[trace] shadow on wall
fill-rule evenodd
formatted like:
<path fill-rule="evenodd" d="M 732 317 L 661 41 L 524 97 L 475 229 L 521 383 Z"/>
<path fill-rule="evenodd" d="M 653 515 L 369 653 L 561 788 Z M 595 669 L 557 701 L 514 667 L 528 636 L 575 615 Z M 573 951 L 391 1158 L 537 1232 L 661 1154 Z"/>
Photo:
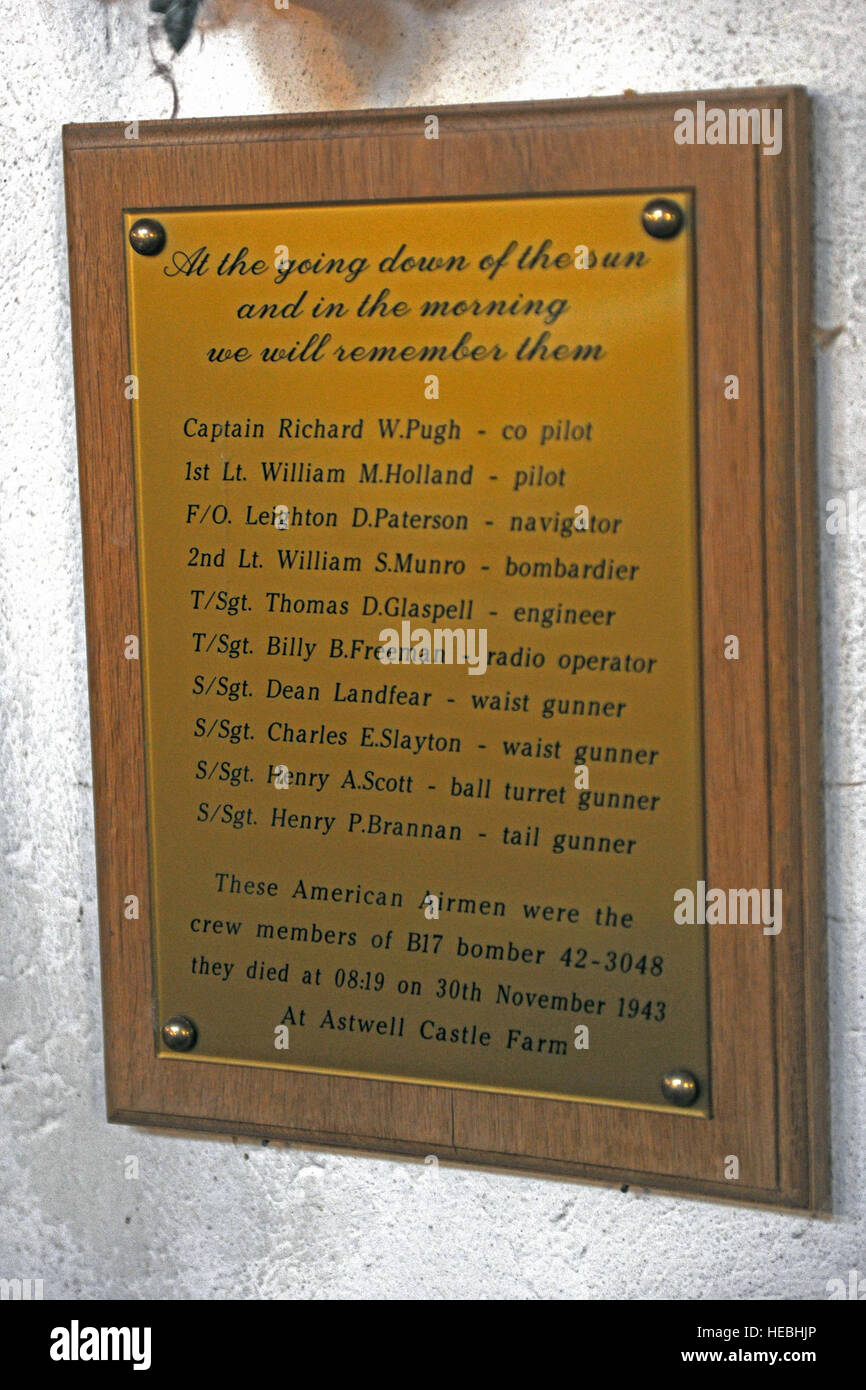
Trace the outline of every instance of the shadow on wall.
<path fill-rule="evenodd" d="M 437 69 L 453 59 L 451 45 L 445 42 L 449 14 L 464 16 L 486 0 L 306 0 L 302 3 L 292 0 L 287 8 L 278 8 L 274 0 L 211 0 L 203 6 L 199 27 L 204 45 L 209 31 L 227 28 L 249 29 L 253 53 L 279 110 L 297 110 L 296 83 L 302 78 L 308 95 L 312 87 L 315 105 L 322 109 L 383 104 L 403 105 L 415 86 L 429 92 L 439 77 Z"/>

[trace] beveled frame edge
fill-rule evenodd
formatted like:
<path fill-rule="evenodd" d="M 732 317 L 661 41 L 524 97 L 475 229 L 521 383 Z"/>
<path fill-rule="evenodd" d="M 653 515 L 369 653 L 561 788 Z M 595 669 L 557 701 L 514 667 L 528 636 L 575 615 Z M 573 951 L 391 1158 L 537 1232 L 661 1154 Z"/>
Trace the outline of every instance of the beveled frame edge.
<path fill-rule="evenodd" d="M 783 1008 L 776 1012 L 776 1071 L 780 1092 L 776 1115 L 780 1155 L 778 1188 L 731 1188 L 730 1184 L 514 1154 L 434 1146 L 442 1160 L 514 1173 L 606 1183 L 626 1179 L 641 1187 L 809 1212 L 825 1210 L 829 1201 L 829 1176 L 823 910 L 823 816 L 814 790 L 821 785 L 820 716 L 817 649 L 817 554 L 812 402 L 810 233 L 802 211 L 808 207 L 808 98 L 804 88 L 785 87 L 433 108 L 439 116 L 459 117 L 463 128 L 485 129 L 500 123 L 515 129 L 536 125 L 541 118 L 599 115 L 600 123 L 621 110 L 708 98 L 723 101 L 781 102 L 795 137 L 786 139 L 784 153 L 768 161 L 758 149 L 759 229 L 766 215 L 781 216 L 781 238 L 770 241 L 761 262 L 762 282 L 781 311 L 777 325 L 761 308 L 763 406 L 766 426 L 764 544 L 770 756 L 771 848 L 774 863 L 795 861 L 799 865 L 802 917 L 801 978 L 788 965 L 781 986 Z M 194 144 L 346 136 L 405 134 L 430 108 L 140 123 L 138 145 Z M 109 1083 L 108 1108 L 112 1122 L 275 1137 L 297 1145 L 406 1157 L 430 1152 L 430 1144 L 327 1131 L 233 1123 L 205 1116 L 156 1114 L 119 1104 Z M 66 125 L 63 134 L 67 161 L 78 151 L 128 147 L 123 125 Z M 110 948 L 110 930 L 100 910 L 103 959 Z M 794 1054 L 800 1062 L 802 1078 L 779 1063 Z M 785 487 L 790 461 L 795 469 L 793 497 Z M 87 389 L 76 368 L 76 399 Z M 768 506 L 772 496 L 784 504 L 777 515 Z"/>
<path fill-rule="evenodd" d="M 828 1207 L 803 1206 L 785 1199 L 777 1188 L 739 1187 L 733 1194 L 730 1184 L 711 1184 L 672 1174 L 648 1174 L 645 1170 L 571 1162 L 514 1154 L 495 1155 L 491 1150 L 454 1149 L 397 1141 L 372 1140 L 365 1145 L 360 1137 L 327 1135 L 314 1131 L 287 1131 L 281 1127 L 254 1123 L 232 1126 L 210 1118 L 141 1112 L 133 1110 L 117 1110 L 106 1116 L 109 1122 L 181 1139 L 220 1138 L 233 1143 L 245 1138 L 333 1155 L 365 1158 L 391 1162 L 415 1162 L 422 1165 L 433 1156 L 441 1166 L 464 1172 L 482 1171 L 493 1175 L 594 1186 L 608 1190 L 633 1188 L 658 1196 L 670 1195 L 711 1204 L 832 1220 L 832 1213 Z"/>
<path fill-rule="evenodd" d="M 461 119 L 462 129 L 472 129 L 472 117 L 477 117 L 477 129 L 486 129 L 492 119 L 513 120 L 523 114 L 531 126 L 539 118 L 585 116 L 596 111 L 603 117 L 617 110 L 664 106 L 711 97 L 720 101 L 750 98 L 762 103 L 775 99 L 787 101 L 796 94 L 807 95 L 805 86 L 706 89 L 669 93 L 629 93 L 583 98 L 557 98 L 544 100 L 389 108 L 364 108 L 319 112 L 277 113 L 248 117 L 210 117 L 138 122 L 138 144 L 190 144 L 220 142 L 228 136 L 234 141 L 280 140 L 290 124 L 294 138 L 341 138 L 346 136 L 389 133 L 400 134 L 408 123 L 416 127 L 426 114 L 452 115 Z M 62 127 L 65 149 L 125 148 L 130 143 L 124 132 L 130 122 L 67 123 Z"/>
<path fill-rule="evenodd" d="M 803 1154 L 807 1169 L 808 1209 L 829 1212 L 832 1201 L 830 1132 L 825 875 L 823 732 L 821 676 L 819 542 L 813 330 L 811 135 L 809 99 L 805 88 L 795 86 L 784 97 L 785 122 L 803 134 L 787 151 L 789 165 L 780 227 L 791 238 L 788 256 L 770 258 L 764 282 L 777 292 L 788 314 L 781 340 L 775 344 L 765 315 L 764 392 L 766 419 L 777 423 L 793 466 L 793 496 L 786 486 L 785 455 L 767 448 L 768 484 L 777 483 L 776 499 L 768 489 L 766 510 L 768 579 L 787 557 L 788 602 L 784 599 L 782 578 L 767 588 L 770 596 L 776 588 L 787 629 L 784 649 L 795 653 L 795 688 L 778 680 L 789 702 L 787 738 L 797 755 L 796 776 L 791 778 L 771 720 L 771 780 L 773 793 L 788 799 L 787 813 L 773 823 L 774 853 L 788 851 L 801 869 L 803 1054 L 804 1108 Z M 784 375 L 785 345 L 790 349 L 789 395 L 782 395 L 782 409 L 773 400 L 774 375 Z M 779 494 L 788 496 L 790 533 L 795 539 L 787 548 L 779 529 L 785 513 L 774 505 Z M 762 211 L 771 219 L 775 207 L 766 186 Z M 774 363 L 775 372 L 766 371 L 767 361 Z M 775 844 L 787 837 L 789 845 Z"/>

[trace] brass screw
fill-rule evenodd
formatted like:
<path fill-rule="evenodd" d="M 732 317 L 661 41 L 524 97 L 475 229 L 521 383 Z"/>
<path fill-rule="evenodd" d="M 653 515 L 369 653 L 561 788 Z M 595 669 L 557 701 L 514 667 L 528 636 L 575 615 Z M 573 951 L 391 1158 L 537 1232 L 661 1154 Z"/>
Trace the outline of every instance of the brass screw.
<path fill-rule="evenodd" d="M 669 1071 L 662 1079 L 661 1090 L 666 1100 L 679 1107 L 690 1107 L 696 1100 L 699 1093 L 699 1085 L 694 1075 L 688 1071 L 683 1069 Z"/>
<path fill-rule="evenodd" d="M 659 239 L 669 239 L 675 237 L 684 226 L 684 213 L 679 204 L 668 198 L 658 197 L 647 203 L 642 212 L 641 218 L 644 229 L 652 236 Z"/>
<path fill-rule="evenodd" d="M 167 1047 L 174 1051 L 188 1051 L 195 1046 L 198 1036 L 195 1024 L 188 1018 L 184 1016 L 173 1016 L 163 1026 L 161 1032 L 163 1041 Z"/>
<path fill-rule="evenodd" d="M 165 229 L 159 221 L 151 218 L 140 218 L 132 226 L 129 233 L 129 241 L 135 251 L 139 254 L 146 256 L 155 256 L 162 251 L 166 243 L 166 234 Z"/>

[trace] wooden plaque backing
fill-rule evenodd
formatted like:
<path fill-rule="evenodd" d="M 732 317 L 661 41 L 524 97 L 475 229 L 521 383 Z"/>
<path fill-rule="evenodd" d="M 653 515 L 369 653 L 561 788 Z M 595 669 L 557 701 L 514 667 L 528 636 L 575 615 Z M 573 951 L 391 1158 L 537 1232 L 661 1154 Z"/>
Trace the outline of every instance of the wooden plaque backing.
<path fill-rule="evenodd" d="M 72 310 L 85 572 L 108 1114 L 116 1122 L 277 1138 L 308 1146 L 422 1157 L 558 1177 L 637 1185 L 815 1212 L 829 1203 L 820 736 L 811 343 L 808 101 L 802 88 L 753 90 L 438 109 L 440 139 L 423 140 L 425 110 L 405 110 L 144 123 L 131 141 L 120 124 L 64 127 Z M 719 928 L 708 931 L 713 1113 L 710 1117 L 242 1065 L 190 1064 L 156 1056 L 149 909 L 141 676 L 138 662 L 120 659 L 125 634 L 139 632 L 131 422 L 122 384 L 129 372 L 122 210 L 653 189 L 693 189 L 696 201 L 697 364 L 707 883 L 775 886 L 784 892 L 784 927 L 778 936 Z M 778 155 L 764 155 L 761 144 L 681 145 L 674 141 L 674 112 L 701 99 L 714 107 L 782 110 L 783 144 Z M 740 636 L 739 661 L 724 659 L 727 634 Z M 124 919 L 124 897 L 140 897 L 140 918 Z M 740 400 L 725 400 L 724 379 L 739 376 Z M 729 1155 L 739 1159 L 739 1179 L 725 1180 Z"/>

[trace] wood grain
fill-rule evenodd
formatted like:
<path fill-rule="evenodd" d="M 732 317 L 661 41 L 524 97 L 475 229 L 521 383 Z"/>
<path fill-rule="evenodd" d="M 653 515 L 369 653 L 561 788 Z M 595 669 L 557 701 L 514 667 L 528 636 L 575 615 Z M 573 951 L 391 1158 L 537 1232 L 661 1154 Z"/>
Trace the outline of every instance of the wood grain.
<path fill-rule="evenodd" d="M 123 125 L 83 125 L 64 128 L 100 910 L 108 1113 L 113 1121 L 282 1138 L 302 1144 L 451 1161 L 559 1177 L 644 1185 L 733 1201 L 815 1211 L 829 1202 L 819 685 L 811 358 L 808 100 L 800 88 L 437 109 L 440 139 L 423 139 L 425 109 L 140 124 L 138 140 L 126 140 Z M 694 190 L 696 212 L 697 376 L 706 820 L 709 883 L 783 888 L 784 928 L 776 938 L 735 929 L 710 931 L 712 1117 L 705 1120 L 641 1109 L 162 1058 L 155 1051 L 140 669 L 122 656 L 125 634 L 139 632 L 131 430 L 122 384 L 128 368 L 122 213 L 127 209 L 682 188 Z M 783 151 L 766 157 L 759 146 L 679 146 L 673 140 L 673 112 L 701 97 L 713 105 L 782 109 Z M 132 892 L 141 898 L 141 916 L 127 922 L 122 900 Z M 724 638 L 739 635 L 740 661 L 724 660 Z M 727 1155 L 740 1158 L 739 1181 L 723 1178 Z M 740 400 L 725 400 L 724 377 L 740 379 Z"/>

